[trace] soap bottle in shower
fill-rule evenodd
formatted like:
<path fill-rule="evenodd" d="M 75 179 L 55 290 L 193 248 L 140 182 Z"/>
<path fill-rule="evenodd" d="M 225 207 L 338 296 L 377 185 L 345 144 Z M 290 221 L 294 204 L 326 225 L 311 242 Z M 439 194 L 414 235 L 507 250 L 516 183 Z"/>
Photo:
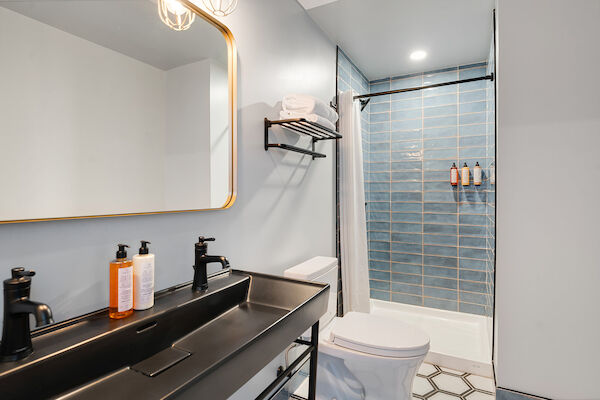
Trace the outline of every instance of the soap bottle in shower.
<path fill-rule="evenodd" d="M 109 307 L 109 317 L 113 319 L 119 319 L 127 317 L 133 313 L 133 272 L 132 261 L 127 259 L 127 253 L 125 248 L 130 246 L 119 244 L 115 259 L 110 264 L 110 270 L 109 274 L 110 282 Z"/>
<path fill-rule="evenodd" d="M 145 310 L 152 307 L 154 304 L 154 280 L 155 258 L 154 254 L 149 253 L 149 250 L 147 246 L 150 242 L 142 240 L 138 255 L 133 255 L 133 297 L 134 295 L 133 306 L 134 310 Z"/>
<path fill-rule="evenodd" d="M 473 171 L 473 181 L 474 185 L 479 186 L 481 185 L 482 181 L 482 169 L 479 164 L 477 161 Z"/>
<path fill-rule="evenodd" d="M 470 184 L 470 175 L 469 168 L 465 162 L 462 168 L 461 177 L 462 186 L 469 186 Z"/>
<path fill-rule="evenodd" d="M 450 181 L 452 186 L 457 186 L 458 184 L 458 170 L 455 163 L 453 163 L 451 168 L 450 171 Z"/>

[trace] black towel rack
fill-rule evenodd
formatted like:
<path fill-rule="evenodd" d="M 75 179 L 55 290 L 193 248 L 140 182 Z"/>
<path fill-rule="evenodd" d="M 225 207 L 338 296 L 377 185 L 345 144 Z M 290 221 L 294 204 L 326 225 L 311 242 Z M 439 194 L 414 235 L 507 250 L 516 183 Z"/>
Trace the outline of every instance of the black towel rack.
<path fill-rule="evenodd" d="M 271 148 L 276 148 L 296 152 L 303 154 L 311 155 L 313 159 L 326 157 L 325 154 L 315 152 L 315 142 L 322 140 L 335 140 L 343 137 L 338 132 L 311 121 L 301 118 L 278 120 L 272 121 L 265 117 L 264 122 L 264 147 L 266 152 Z M 279 126 L 298 133 L 307 135 L 312 137 L 312 150 L 302 148 L 291 145 L 280 143 L 269 143 L 268 131 L 271 126 Z"/>

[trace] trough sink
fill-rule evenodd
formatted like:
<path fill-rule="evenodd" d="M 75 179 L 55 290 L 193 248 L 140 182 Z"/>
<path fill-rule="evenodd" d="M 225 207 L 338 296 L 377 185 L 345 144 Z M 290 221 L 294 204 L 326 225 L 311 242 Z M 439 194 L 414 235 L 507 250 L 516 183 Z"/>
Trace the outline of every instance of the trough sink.
<path fill-rule="evenodd" d="M 208 291 L 193 292 L 189 283 L 157 293 L 154 307 L 121 320 L 110 320 L 106 309 L 33 331 L 32 337 L 34 352 L 22 361 L 0 363 L 0 398 L 5 399 L 63 398 L 68 399 L 145 399 L 190 398 L 216 400 L 227 398 L 278 355 L 326 312 L 329 285 L 235 270 L 210 278 Z"/>

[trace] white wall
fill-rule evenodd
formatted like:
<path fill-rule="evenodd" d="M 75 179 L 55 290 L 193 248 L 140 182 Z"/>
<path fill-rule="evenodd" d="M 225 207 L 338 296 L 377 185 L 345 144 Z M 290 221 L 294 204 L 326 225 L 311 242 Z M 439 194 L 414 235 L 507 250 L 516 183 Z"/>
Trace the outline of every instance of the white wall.
<path fill-rule="evenodd" d="M 600 399 L 596 362 L 600 357 L 598 334 L 600 327 L 600 255 L 598 243 L 600 180 L 600 81 L 596 76 L 600 62 L 600 2 L 596 0 L 499 0 L 497 12 L 499 49 L 498 62 L 498 85 L 497 256 L 496 302 L 498 323 L 497 383 L 501 387 L 555 399 Z"/>
<path fill-rule="evenodd" d="M 0 226 L 0 276 L 8 277 L 10 267 L 20 265 L 32 267 L 38 272 L 33 281 L 32 299 L 50 304 L 58 321 L 106 306 L 108 301 L 108 263 L 114 256 L 116 243 L 123 242 L 131 245 L 133 255 L 140 239 L 151 240 L 151 251 L 156 253 L 156 288 L 160 289 L 192 279 L 193 247 L 198 235 L 214 235 L 218 240 L 209 246 L 209 253 L 228 256 L 234 268 L 281 274 L 285 268 L 316 255 L 334 256 L 335 252 L 334 169 L 333 143 L 318 143 L 317 149 L 327 154 L 327 158 L 316 160 L 298 154 L 274 150 L 265 153 L 263 146 L 263 117 L 279 115 L 274 107 L 287 92 L 305 92 L 327 99 L 335 94 L 335 46 L 327 40 L 295 0 L 241 0 L 238 11 L 224 19 L 236 38 L 239 56 L 238 199 L 232 208 L 221 211 L 31 223 Z M 23 195 L 4 190 L 1 196 L 19 196 Z M 125 184 L 125 189 L 135 184 L 135 178 Z"/>

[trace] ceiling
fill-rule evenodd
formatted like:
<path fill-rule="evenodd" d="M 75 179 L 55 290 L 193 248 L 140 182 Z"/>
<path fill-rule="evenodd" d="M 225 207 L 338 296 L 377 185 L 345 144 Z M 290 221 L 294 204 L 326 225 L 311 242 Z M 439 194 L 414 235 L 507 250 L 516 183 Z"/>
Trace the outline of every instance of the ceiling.
<path fill-rule="evenodd" d="M 209 58 L 217 61 L 227 66 L 227 45 L 221 32 L 203 19 L 197 18 L 188 30 L 181 32 L 174 31 L 163 24 L 158 15 L 156 0 L 0 0 L 0 6 L 11 10 L 94 43 L 126 55 L 160 69 L 165 70 Z"/>
<path fill-rule="evenodd" d="M 487 60 L 491 36 L 494 4 L 493 0 L 297 0 L 306 8 L 309 15 L 333 41 L 337 43 L 367 77 L 371 80 Z M 409 56 L 414 50 L 425 50 L 428 54 L 426 58 L 420 61 L 412 61 Z"/>

